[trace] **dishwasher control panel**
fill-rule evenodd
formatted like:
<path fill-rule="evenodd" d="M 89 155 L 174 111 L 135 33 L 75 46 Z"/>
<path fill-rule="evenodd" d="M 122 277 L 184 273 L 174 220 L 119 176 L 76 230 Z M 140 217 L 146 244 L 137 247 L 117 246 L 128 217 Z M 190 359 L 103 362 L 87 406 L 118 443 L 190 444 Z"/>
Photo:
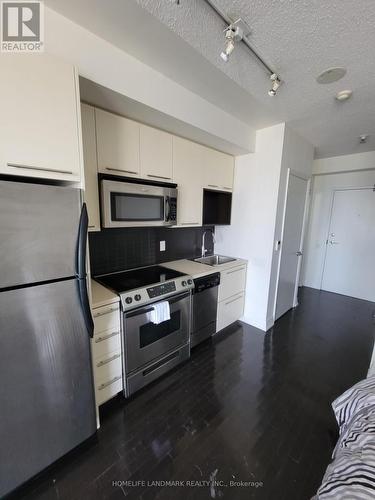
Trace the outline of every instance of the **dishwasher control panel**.
<path fill-rule="evenodd" d="M 210 288 L 217 286 L 220 284 L 220 274 L 221 273 L 217 272 L 209 275 L 194 279 L 194 293 L 198 293 Z"/>

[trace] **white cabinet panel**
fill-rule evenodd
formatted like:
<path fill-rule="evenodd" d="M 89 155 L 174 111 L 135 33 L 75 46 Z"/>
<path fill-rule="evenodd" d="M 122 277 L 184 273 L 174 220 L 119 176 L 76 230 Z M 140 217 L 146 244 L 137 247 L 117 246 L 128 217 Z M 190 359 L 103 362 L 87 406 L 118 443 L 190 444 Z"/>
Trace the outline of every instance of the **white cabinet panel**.
<path fill-rule="evenodd" d="M 111 379 L 107 381 L 102 382 L 95 388 L 96 400 L 97 405 L 99 406 L 113 397 L 123 390 L 122 374 L 117 374 Z"/>
<path fill-rule="evenodd" d="M 174 180 L 178 185 L 178 204 L 177 211 L 178 225 L 185 226 L 198 226 L 202 225 L 202 216 L 203 198 L 202 181 L 203 147 L 190 141 L 177 137 L 173 137 L 173 166 Z"/>
<path fill-rule="evenodd" d="M 97 153 L 98 157 L 98 170 L 104 173 L 117 175 L 132 176 L 138 177 L 140 173 L 140 124 L 126 118 L 104 111 L 96 108 Z"/>
<path fill-rule="evenodd" d="M 82 151 L 78 76 L 73 66 L 47 55 L 41 55 L 1 54 L 0 59 L 1 78 L 0 83 L 0 173 L 80 182 L 82 173 Z"/>
<path fill-rule="evenodd" d="M 227 154 L 208 148 L 204 148 L 204 179 L 203 186 L 209 189 L 216 189 L 226 191 L 232 191 L 233 187 L 234 165 L 234 158 Z"/>
<path fill-rule="evenodd" d="M 94 360 L 111 352 L 117 351 L 121 351 L 121 339 L 120 337 L 121 333 L 118 327 L 112 330 L 114 331 L 107 331 L 97 335 L 96 334 L 92 343 L 92 353 Z"/>
<path fill-rule="evenodd" d="M 246 280 L 246 264 L 238 267 L 232 268 L 221 272 L 221 279 L 219 287 L 218 298 L 219 302 L 241 292 L 245 290 Z"/>
<path fill-rule="evenodd" d="M 83 152 L 85 187 L 84 198 L 87 206 L 89 221 L 89 231 L 95 231 L 100 230 L 99 194 L 98 189 L 97 155 L 96 150 L 95 114 L 95 109 L 89 105 L 83 104 L 81 106 L 82 130 Z"/>
<path fill-rule="evenodd" d="M 144 125 L 140 125 L 140 155 L 141 177 L 153 180 L 160 181 L 166 180 L 171 181 L 173 176 L 173 170 L 172 166 L 173 160 L 173 154 L 172 135 L 160 130 L 150 127 Z"/>
<path fill-rule="evenodd" d="M 217 322 L 217 331 L 222 329 L 234 322 L 238 320 L 243 315 L 244 305 L 244 292 L 241 293 L 235 296 L 222 301 L 218 303 Z"/>

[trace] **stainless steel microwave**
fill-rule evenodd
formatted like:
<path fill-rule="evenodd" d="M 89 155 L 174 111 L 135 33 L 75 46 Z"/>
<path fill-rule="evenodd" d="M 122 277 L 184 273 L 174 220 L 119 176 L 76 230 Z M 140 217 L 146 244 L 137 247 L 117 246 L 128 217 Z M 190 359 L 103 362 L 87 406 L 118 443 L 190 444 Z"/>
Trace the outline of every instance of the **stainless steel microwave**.
<path fill-rule="evenodd" d="M 154 226 L 171 226 L 176 224 L 177 216 L 177 189 L 173 187 L 168 187 L 152 185 L 124 182 L 116 180 L 101 179 L 101 205 L 102 227 L 106 228 L 127 227 Z"/>

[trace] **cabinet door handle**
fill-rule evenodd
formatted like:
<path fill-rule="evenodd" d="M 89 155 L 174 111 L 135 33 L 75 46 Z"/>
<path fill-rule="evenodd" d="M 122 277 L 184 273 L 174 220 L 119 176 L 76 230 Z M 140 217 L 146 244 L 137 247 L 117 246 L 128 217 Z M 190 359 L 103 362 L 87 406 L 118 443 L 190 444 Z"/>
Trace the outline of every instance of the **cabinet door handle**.
<path fill-rule="evenodd" d="M 138 172 L 134 171 L 126 170 L 115 168 L 106 167 L 106 170 L 119 172 L 133 174 L 138 174 Z"/>
<path fill-rule="evenodd" d="M 117 306 L 116 308 L 113 307 L 101 312 L 94 313 L 94 318 L 102 316 L 110 313 L 113 312 L 117 311 L 118 310 Z"/>
<path fill-rule="evenodd" d="M 147 174 L 147 176 L 152 178 L 163 179 L 170 180 L 170 177 L 163 176 L 157 175 Z"/>
<path fill-rule="evenodd" d="M 109 386 L 119 380 L 122 379 L 122 375 L 115 377 L 109 381 L 101 384 L 98 388 L 98 390 L 101 390 Z"/>
<path fill-rule="evenodd" d="M 97 343 L 101 342 L 118 335 L 120 334 L 120 331 L 116 331 L 104 336 L 100 336 L 95 338 L 95 343 Z"/>
<path fill-rule="evenodd" d="M 72 171 L 66 170 L 55 169 L 49 168 L 45 168 L 34 166 L 21 164 L 11 163 L 8 162 L 7 165 L 8 167 L 24 169 L 40 171 L 44 171 L 56 173 L 68 174 L 72 175 L 73 173 Z"/>
<path fill-rule="evenodd" d="M 241 268 L 239 268 L 229 271 L 226 272 L 227 275 L 231 274 L 245 270 L 245 268 L 243 267 Z"/>
<path fill-rule="evenodd" d="M 208 184 L 208 187 L 219 188 L 219 186 L 210 184 Z"/>
<path fill-rule="evenodd" d="M 88 228 L 94 228 L 97 226 L 93 225 L 88 225 Z"/>
<path fill-rule="evenodd" d="M 96 365 L 98 368 L 111 362 L 116 359 L 118 359 L 121 355 L 122 354 L 117 354 L 105 360 L 101 361 Z"/>
<path fill-rule="evenodd" d="M 181 225 L 198 225 L 201 223 L 197 222 L 183 222 L 185 223 L 181 223 Z"/>
<path fill-rule="evenodd" d="M 229 190 L 233 190 L 232 189 L 231 187 L 223 186 L 223 189 Z"/>
<path fill-rule="evenodd" d="M 227 305 L 228 305 L 234 302 L 243 298 L 242 294 L 241 296 L 237 297 L 236 298 L 229 301 L 224 304 Z"/>

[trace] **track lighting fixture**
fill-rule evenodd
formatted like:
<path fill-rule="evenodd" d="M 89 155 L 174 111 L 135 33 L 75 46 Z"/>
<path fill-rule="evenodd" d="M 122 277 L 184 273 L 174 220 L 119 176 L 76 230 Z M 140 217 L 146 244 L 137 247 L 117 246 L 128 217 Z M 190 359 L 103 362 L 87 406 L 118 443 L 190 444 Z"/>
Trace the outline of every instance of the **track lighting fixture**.
<path fill-rule="evenodd" d="M 271 88 L 268 92 L 268 95 L 272 97 L 276 96 L 278 90 L 281 84 L 281 81 L 278 75 L 274 73 L 270 75 L 270 79 L 272 84 Z"/>
<path fill-rule="evenodd" d="M 239 41 L 243 39 L 243 30 L 238 26 L 231 24 L 225 30 L 226 48 L 221 52 L 220 56 L 224 62 L 227 62 L 235 47 L 235 42 Z"/>

